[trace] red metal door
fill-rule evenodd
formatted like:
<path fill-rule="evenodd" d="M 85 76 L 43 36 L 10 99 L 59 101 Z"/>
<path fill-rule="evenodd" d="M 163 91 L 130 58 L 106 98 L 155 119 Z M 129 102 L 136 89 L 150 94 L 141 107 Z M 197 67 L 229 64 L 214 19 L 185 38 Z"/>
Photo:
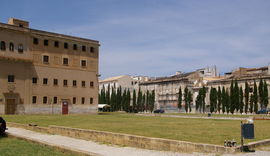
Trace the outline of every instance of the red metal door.
<path fill-rule="evenodd" d="M 68 101 L 62 101 L 62 114 L 68 114 Z"/>

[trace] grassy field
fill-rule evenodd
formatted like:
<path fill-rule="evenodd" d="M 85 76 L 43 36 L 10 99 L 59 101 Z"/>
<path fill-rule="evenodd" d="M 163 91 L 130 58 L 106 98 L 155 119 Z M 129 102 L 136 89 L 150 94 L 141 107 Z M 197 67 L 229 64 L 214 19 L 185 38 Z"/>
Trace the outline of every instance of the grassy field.
<path fill-rule="evenodd" d="M 40 145 L 32 143 L 30 143 L 26 141 L 13 138 L 1 137 L 0 138 L 0 156 L 71 156 L 73 155 L 63 153 L 55 150 L 53 148 L 47 147 Z"/>
<path fill-rule="evenodd" d="M 270 117 L 270 115 L 262 114 L 232 114 L 234 115 L 230 114 L 225 114 L 227 113 L 223 114 L 214 113 L 210 115 L 213 117 L 222 117 L 237 118 L 246 118 L 261 117 Z M 184 113 L 180 112 L 182 113 L 166 113 L 163 115 L 172 115 L 187 116 L 205 117 L 209 116 L 208 115 L 208 113 Z"/>
<path fill-rule="evenodd" d="M 223 145 L 224 139 L 228 140 L 235 139 L 240 144 L 240 121 L 227 120 L 203 119 L 192 119 L 176 118 L 152 116 L 153 117 L 139 116 L 131 114 L 105 113 L 101 115 L 30 115 L 7 115 L 3 116 L 7 121 L 27 124 L 30 123 L 35 123 L 40 126 L 57 125 L 78 128 L 98 130 L 131 134 L 153 137 L 170 139 L 203 143 L 216 144 Z M 245 142 L 249 142 L 259 140 L 270 138 L 270 120 L 255 120 L 255 140 L 245 140 Z"/>

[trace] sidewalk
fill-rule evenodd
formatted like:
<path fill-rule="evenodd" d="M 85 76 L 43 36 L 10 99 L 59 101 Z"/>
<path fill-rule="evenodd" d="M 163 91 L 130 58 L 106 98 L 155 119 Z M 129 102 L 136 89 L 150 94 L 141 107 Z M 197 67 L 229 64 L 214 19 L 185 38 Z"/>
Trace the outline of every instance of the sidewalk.
<path fill-rule="evenodd" d="M 179 153 L 163 151 L 159 151 L 143 149 L 136 148 L 130 147 L 123 147 L 111 145 L 104 144 L 100 144 L 95 142 L 78 139 L 57 135 L 53 135 L 35 132 L 19 128 L 8 127 L 10 128 L 6 131 L 9 135 L 28 140 L 42 144 L 51 146 L 59 148 L 65 151 L 74 151 L 83 155 L 100 156 L 193 156 L 206 155 L 210 156 L 214 156 L 216 154 L 196 153 Z M 270 151 L 257 151 L 254 153 L 248 153 L 228 154 L 223 156 L 255 156 L 253 155 L 262 156 L 270 156 Z"/>

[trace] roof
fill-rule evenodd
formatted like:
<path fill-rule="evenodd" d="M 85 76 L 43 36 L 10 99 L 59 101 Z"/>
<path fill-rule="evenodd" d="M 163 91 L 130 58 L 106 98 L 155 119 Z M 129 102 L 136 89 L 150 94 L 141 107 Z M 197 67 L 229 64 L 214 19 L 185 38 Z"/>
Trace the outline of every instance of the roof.
<path fill-rule="evenodd" d="M 100 80 L 99 83 L 106 82 L 115 81 L 119 80 L 119 79 L 124 77 L 129 75 L 121 75 L 119 76 L 118 76 L 107 78 L 103 80 Z"/>

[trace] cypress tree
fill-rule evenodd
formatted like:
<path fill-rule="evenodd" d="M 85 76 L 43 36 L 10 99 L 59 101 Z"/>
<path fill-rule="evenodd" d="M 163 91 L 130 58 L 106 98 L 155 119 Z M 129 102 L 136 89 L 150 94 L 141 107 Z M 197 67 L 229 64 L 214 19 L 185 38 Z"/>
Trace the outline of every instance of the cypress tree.
<path fill-rule="evenodd" d="M 264 84 L 262 80 L 263 79 L 260 79 L 259 84 L 258 91 L 259 89 L 259 96 L 260 108 L 263 108 L 264 106 Z"/>
<path fill-rule="evenodd" d="M 180 86 L 179 90 L 178 101 L 178 106 L 179 112 L 181 110 L 182 106 L 182 91 Z"/>
<path fill-rule="evenodd" d="M 206 107 L 205 102 L 206 94 L 206 90 L 205 86 L 203 86 L 202 93 L 202 100 L 201 98 L 202 102 L 202 104 L 203 114 L 205 111 L 205 105 Z"/>
<path fill-rule="evenodd" d="M 254 99 L 253 93 L 250 97 L 250 103 L 249 112 L 252 113 L 253 113 L 253 109 Z"/>
<path fill-rule="evenodd" d="M 218 87 L 217 98 L 217 110 L 220 115 L 220 111 L 222 106 L 222 94 L 220 86 Z"/>
<path fill-rule="evenodd" d="M 199 89 L 199 92 L 196 98 L 196 105 L 195 106 L 197 112 L 198 108 L 201 113 L 202 99 L 202 89 L 203 88 Z"/>
<path fill-rule="evenodd" d="M 263 103 L 265 108 L 267 108 L 269 102 L 268 99 L 268 86 L 265 80 L 264 83 L 264 88 L 263 86 L 264 90 L 263 88 L 264 92 L 263 90 L 264 94 L 264 97 L 263 95 L 264 101 L 263 99 L 264 102 Z"/>
<path fill-rule="evenodd" d="M 221 92 L 222 98 L 221 102 L 222 108 L 222 113 L 224 114 L 226 110 L 226 92 L 224 86 L 222 88 L 222 94 Z"/>
<path fill-rule="evenodd" d="M 151 96 L 150 100 L 151 98 L 150 103 L 150 109 L 151 113 L 152 113 L 154 109 L 155 97 L 155 90 L 152 90 L 152 92 L 150 98 Z"/>
<path fill-rule="evenodd" d="M 210 98 L 210 112 L 212 113 L 214 110 L 214 102 L 213 98 L 214 94 L 213 96 L 214 92 L 213 94 L 213 89 L 211 86 L 210 92 L 210 96 L 209 94 Z"/>
<path fill-rule="evenodd" d="M 240 87 L 239 96 L 239 103 L 240 109 L 239 107 L 240 110 L 241 115 L 243 112 L 244 107 L 243 96 L 244 98 L 242 86 Z"/>
<path fill-rule="evenodd" d="M 145 93 L 143 93 L 142 100 L 142 111 L 144 112 L 146 108 L 146 98 Z"/>
<path fill-rule="evenodd" d="M 234 92 L 234 97 L 235 95 L 234 99 L 235 103 L 234 101 L 235 105 L 236 112 L 238 112 L 240 107 L 239 98 L 240 100 L 239 94 L 239 90 L 238 83 L 239 82 L 235 81 Z"/>
<path fill-rule="evenodd" d="M 147 89 L 146 96 L 146 111 L 150 110 L 149 109 L 149 105 L 150 97 L 149 95 L 150 95 L 148 90 Z"/>
<path fill-rule="evenodd" d="M 234 114 L 235 106 L 235 95 L 234 84 L 233 80 L 232 80 L 230 88 L 230 103 L 229 104 L 230 108 L 230 112 L 233 114 Z"/>
<path fill-rule="evenodd" d="M 226 90 L 226 109 L 227 115 L 230 111 L 231 106 L 229 105 L 231 105 L 231 101 L 229 100 L 231 100 L 230 95 L 228 90 Z"/>
<path fill-rule="evenodd" d="M 133 110 L 130 110 L 131 94 L 130 91 L 129 92 L 129 88 L 126 95 L 126 99 L 127 111 L 130 112 Z"/>
<path fill-rule="evenodd" d="M 257 86 L 255 80 L 254 81 L 254 85 L 253 96 L 254 108 L 254 112 L 257 113 L 258 109 L 258 95 Z"/>
<path fill-rule="evenodd" d="M 138 112 L 141 112 L 142 110 L 142 95 L 141 88 L 139 88 L 137 100 L 137 104 Z"/>
<path fill-rule="evenodd" d="M 137 91 L 133 90 L 133 95 L 132 104 L 133 112 L 135 113 L 137 111 L 137 107 L 136 96 L 136 92 Z"/>
<path fill-rule="evenodd" d="M 106 103 L 109 105 L 111 105 L 110 100 L 110 94 L 111 96 L 110 92 L 110 88 L 111 90 L 110 85 L 109 83 L 107 90 L 106 91 Z"/>
<path fill-rule="evenodd" d="M 191 91 L 188 91 L 188 98 L 187 96 L 188 100 L 189 112 L 193 111 L 192 110 L 191 105 L 192 99 L 192 95 Z"/>
<path fill-rule="evenodd" d="M 188 103 L 188 89 L 189 88 L 185 87 L 184 92 L 184 98 L 185 104 L 185 108 L 186 114 L 188 111 L 188 106 L 189 108 Z"/>
<path fill-rule="evenodd" d="M 247 115 L 249 103 L 249 94 L 250 90 L 249 86 L 247 82 L 245 82 L 245 96 L 244 94 L 245 98 L 245 112 Z"/>

